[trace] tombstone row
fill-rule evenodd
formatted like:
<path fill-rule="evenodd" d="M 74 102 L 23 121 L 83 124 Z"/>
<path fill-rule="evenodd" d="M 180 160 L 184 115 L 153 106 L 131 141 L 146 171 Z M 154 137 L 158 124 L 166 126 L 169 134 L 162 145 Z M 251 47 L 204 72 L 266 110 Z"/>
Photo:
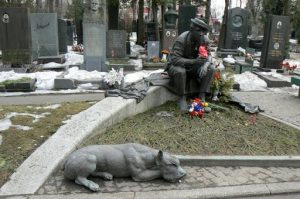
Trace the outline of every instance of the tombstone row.
<path fill-rule="evenodd" d="M 31 64 L 33 60 L 36 60 L 41 57 L 53 56 L 57 56 L 61 53 L 67 53 L 67 45 L 73 42 L 73 35 L 71 23 L 67 23 L 67 21 L 61 19 L 57 19 L 57 13 L 30 13 L 28 8 L 1 8 L 0 11 L 1 20 L 0 27 L 0 39 L 2 54 L 2 60 L 4 64 Z"/>

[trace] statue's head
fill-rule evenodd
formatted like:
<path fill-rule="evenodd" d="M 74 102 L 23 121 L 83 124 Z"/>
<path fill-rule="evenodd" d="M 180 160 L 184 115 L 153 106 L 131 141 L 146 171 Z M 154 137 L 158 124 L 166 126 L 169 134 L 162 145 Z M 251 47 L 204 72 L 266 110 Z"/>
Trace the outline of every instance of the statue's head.
<path fill-rule="evenodd" d="M 201 19 L 197 18 L 193 18 L 195 19 L 191 19 L 191 24 L 190 28 L 192 36 L 193 39 L 199 42 L 201 41 L 201 36 L 205 35 L 209 30 L 209 28 L 208 24 Z"/>
<path fill-rule="evenodd" d="M 93 12 L 97 12 L 99 9 L 99 0 L 90 0 L 90 8 Z"/>

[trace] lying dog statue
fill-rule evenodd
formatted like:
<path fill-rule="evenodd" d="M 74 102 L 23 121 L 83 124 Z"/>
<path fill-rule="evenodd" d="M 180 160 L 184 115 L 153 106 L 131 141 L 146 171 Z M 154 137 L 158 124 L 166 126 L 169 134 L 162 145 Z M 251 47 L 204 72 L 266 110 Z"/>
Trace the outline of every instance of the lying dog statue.
<path fill-rule="evenodd" d="M 99 191 L 99 185 L 92 181 L 87 179 L 88 176 L 95 176 L 100 177 L 106 180 L 111 180 L 115 177 L 130 177 L 135 181 L 149 181 L 157 178 L 161 178 L 174 183 L 187 174 L 186 173 L 179 164 L 179 160 L 175 157 L 170 155 L 143 145 L 134 143 L 128 143 L 130 144 L 110 145 L 94 145 L 82 148 L 70 154 L 67 158 L 64 165 L 64 175 L 66 179 L 74 180 L 77 184 L 82 185 L 94 191 Z"/>

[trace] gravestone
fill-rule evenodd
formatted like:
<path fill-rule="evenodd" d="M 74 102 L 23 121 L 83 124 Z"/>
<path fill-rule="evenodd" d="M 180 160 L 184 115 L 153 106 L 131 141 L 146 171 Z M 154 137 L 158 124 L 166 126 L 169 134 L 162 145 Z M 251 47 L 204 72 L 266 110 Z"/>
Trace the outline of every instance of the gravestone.
<path fill-rule="evenodd" d="M 249 31 L 249 11 L 246 10 L 238 7 L 235 8 L 231 9 L 230 9 L 228 13 L 227 27 L 226 30 L 225 49 L 236 49 L 239 47 L 246 48 L 248 43 L 247 38 Z"/>
<path fill-rule="evenodd" d="M 86 70 L 91 71 L 96 70 L 101 71 L 105 71 L 106 51 L 106 28 L 104 24 L 92 23 L 83 23 L 83 30 L 84 52 L 84 59 Z"/>
<path fill-rule="evenodd" d="M 178 34 L 180 34 L 186 31 L 190 30 L 191 19 L 196 17 L 197 8 L 195 6 L 191 5 L 183 5 L 179 7 L 178 24 Z"/>
<path fill-rule="evenodd" d="M 174 43 L 178 36 L 178 32 L 176 28 L 177 21 L 178 15 L 176 11 L 174 10 L 173 9 L 171 5 L 168 6 L 168 11 L 166 12 L 164 16 L 165 22 L 165 28 L 163 31 L 163 36 L 162 49 L 170 51 Z"/>
<path fill-rule="evenodd" d="M 148 60 L 150 60 L 154 58 L 158 58 L 157 57 L 159 58 L 160 52 L 160 48 L 159 41 L 148 41 L 147 50 Z"/>
<path fill-rule="evenodd" d="M 0 15 L 1 19 L 0 23 L 1 29 L 0 36 L 2 52 L 2 60 L 3 64 L 31 64 L 32 62 L 31 48 L 32 48 L 31 40 L 31 36 L 29 14 L 29 9 L 25 8 L 0 8 Z"/>
<path fill-rule="evenodd" d="M 40 57 L 58 56 L 59 52 L 58 35 L 57 13 L 32 13 L 31 16 L 31 22 L 32 44 L 32 49 L 33 59 L 36 60 Z"/>
<path fill-rule="evenodd" d="M 107 36 L 107 57 L 110 58 L 124 58 L 126 55 L 126 31 L 124 30 L 109 30 Z"/>
<path fill-rule="evenodd" d="M 83 33 L 84 55 L 84 61 L 86 70 L 91 71 L 95 70 L 102 71 L 107 71 L 107 68 L 105 64 L 106 60 L 106 42 L 107 20 L 106 5 L 106 1 L 102 0 L 101 1 L 97 0 L 90 0 L 90 4 L 89 8 L 85 10 L 83 17 Z"/>
<path fill-rule="evenodd" d="M 246 10 L 238 7 L 231 9 L 229 9 L 228 14 L 228 18 L 226 19 L 225 30 L 226 31 L 221 32 L 219 45 L 218 48 L 218 56 L 225 57 L 230 54 L 233 55 L 237 55 L 237 47 L 241 47 L 245 49 L 248 45 L 247 37 L 250 31 L 249 30 L 249 23 L 250 23 L 249 19 L 250 15 L 249 11 Z"/>
<path fill-rule="evenodd" d="M 68 51 L 67 46 L 67 23 L 66 21 L 62 19 L 58 19 L 58 31 L 59 47 L 59 53 L 66 53 Z"/>
<path fill-rule="evenodd" d="M 74 26 L 70 20 L 68 20 L 66 21 L 67 25 L 67 45 L 73 45 L 74 31 Z"/>
<path fill-rule="evenodd" d="M 157 40 L 156 35 L 156 23 L 154 22 L 148 22 L 147 25 L 147 29 L 146 33 L 147 37 L 147 41 L 155 41 Z"/>
<path fill-rule="evenodd" d="M 286 45 L 288 41 L 289 33 L 289 17 L 285 16 L 271 15 L 268 20 L 265 26 L 263 45 L 263 47 L 260 62 L 260 66 L 263 68 L 280 69 L 281 67 L 281 63 L 284 59 L 285 49 L 286 51 Z"/>

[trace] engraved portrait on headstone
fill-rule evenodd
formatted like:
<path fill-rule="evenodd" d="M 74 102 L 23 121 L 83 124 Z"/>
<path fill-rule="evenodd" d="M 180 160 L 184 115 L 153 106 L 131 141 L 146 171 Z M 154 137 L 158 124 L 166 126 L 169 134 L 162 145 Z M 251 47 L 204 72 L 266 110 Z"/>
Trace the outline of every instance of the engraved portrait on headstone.
<path fill-rule="evenodd" d="M 6 13 L 5 13 L 2 18 L 3 23 L 9 23 L 9 15 Z"/>

